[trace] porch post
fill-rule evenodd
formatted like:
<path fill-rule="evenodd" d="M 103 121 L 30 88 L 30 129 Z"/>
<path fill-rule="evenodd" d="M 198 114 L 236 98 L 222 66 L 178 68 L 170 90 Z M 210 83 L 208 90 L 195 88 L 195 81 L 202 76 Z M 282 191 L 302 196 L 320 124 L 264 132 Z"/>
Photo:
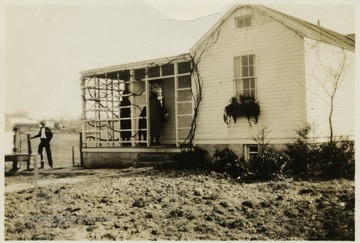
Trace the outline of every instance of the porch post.
<path fill-rule="evenodd" d="M 145 68 L 145 83 L 146 101 L 146 123 L 147 143 L 147 147 L 149 147 L 151 143 L 150 142 L 151 138 L 150 129 L 150 113 L 149 96 L 149 89 L 148 72 L 148 68 Z"/>
<path fill-rule="evenodd" d="M 86 83 L 86 79 L 87 78 L 83 77 L 81 79 L 81 83 L 82 101 L 82 113 L 81 122 L 80 143 L 80 150 L 82 151 L 83 144 L 83 140 L 85 137 L 85 131 L 86 113 L 86 92 L 85 90 L 86 86 L 85 81 Z"/>
<path fill-rule="evenodd" d="M 178 125 L 179 127 L 178 120 L 178 91 L 177 93 L 178 85 L 178 67 L 177 62 L 174 62 L 174 89 L 175 95 L 174 93 L 175 101 L 175 121 L 176 139 L 176 147 L 179 147 L 179 132 Z"/>
<path fill-rule="evenodd" d="M 130 95 L 130 98 L 129 96 L 131 107 L 130 106 L 131 124 L 131 146 L 134 147 L 135 147 L 135 138 L 136 130 L 135 128 L 136 124 L 135 107 L 133 104 L 135 104 L 135 99 L 134 95 Z M 130 72 L 129 89 L 131 84 L 134 80 L 134 69 L 131 69 Z"/>

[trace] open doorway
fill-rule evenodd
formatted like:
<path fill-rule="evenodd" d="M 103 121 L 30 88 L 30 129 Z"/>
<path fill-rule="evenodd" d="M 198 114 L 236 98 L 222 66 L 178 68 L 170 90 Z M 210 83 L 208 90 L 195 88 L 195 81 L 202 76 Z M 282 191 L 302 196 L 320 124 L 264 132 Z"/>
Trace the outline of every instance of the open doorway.
<path fill-rule="evenodd" d="M 174 78 L 166 78 L 164 79 L 158 79 L 149 81 L 149 106 L 150 110 L 149 114 L 150 118 L 150 135 L 153 140 L 149 140 L 151 145 L 176 145 L 176 134 L 175 115 Z"/>

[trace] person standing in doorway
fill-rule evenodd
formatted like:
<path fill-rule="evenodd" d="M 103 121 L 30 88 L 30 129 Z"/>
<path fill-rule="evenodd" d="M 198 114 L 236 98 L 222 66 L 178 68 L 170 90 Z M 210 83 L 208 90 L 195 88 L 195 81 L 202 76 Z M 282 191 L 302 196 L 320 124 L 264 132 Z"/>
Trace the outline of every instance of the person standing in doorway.
<path fill-rule="evenodd" d="M 160 137 L 160 133 L 163 123 L 163 119 L 164 115 L 163 108 L 160 102 L 156 93 L 152 93 L 150 96 L 150 127 L 151 141 L 151 145 L 161 145 L 160 140 L 159 142 Z"/>
<path fill-rule="evenodd" d="M 40 154 L 41 158 L 41 162 L 42 166 L 44 164 L 44 160 L 42 152 L 44 147 L 45 149 L 49 165 L 52 169 L 53 165 L 53 163 L 50 145 L 50 142 L 53 136 L 53 134 L 50 128 L 45 126 L 45 122 L 41 120 L 40 125 L 40 130 L 38 134 L 32 137 L 31 138 L 31 139 L 35 138 L 40 137 L 40 143 L 38 149 L 38 153 Z"/>
<path fill-rule="evenodd" d="M 122 141 L 128 143 L 124 143 L 123 146 L 127 146 L 132 145 L 128 142 L 130 142 L 131 136 L 131 110 L 130 105 L 131 107 L 131 103 L 129 99 L 129 91 L 125 90 L 122 96 L 122 100 L 120 104 L 120 118 L 125 120 L 120 120 L 121 136 Z"/>

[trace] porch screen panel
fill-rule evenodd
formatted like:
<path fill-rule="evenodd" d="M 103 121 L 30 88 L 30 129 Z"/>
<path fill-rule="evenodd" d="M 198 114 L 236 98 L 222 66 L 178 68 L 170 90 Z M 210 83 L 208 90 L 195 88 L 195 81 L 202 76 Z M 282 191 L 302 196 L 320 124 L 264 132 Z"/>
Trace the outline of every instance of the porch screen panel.
<path fill-rule="evenodd" d="M 178 75 L 177 80 L 176 88 L 177 96 L 177 135 L 178 143 L 183 143 L 189 135 L 193 113 L 193 102 L 191 90 L 191 74 L 190 76 L 191 68 L 191 62 L 183 62 L 177 64 Z"/>
<path fill-rule="evenodd" d="M 120 103 L 123 97 L 123 93 L 129 82 L 129 70 L 113 73 L 103 74 L 96 76 L 84 78 L 82 85 L 83 99 L 83 114 L 82 118 L 83 140 L 82 147 L 117 147 L 122 145 L 120 134 L 121 129 L 120 124 L 120 110 L 121 112 Z"/>

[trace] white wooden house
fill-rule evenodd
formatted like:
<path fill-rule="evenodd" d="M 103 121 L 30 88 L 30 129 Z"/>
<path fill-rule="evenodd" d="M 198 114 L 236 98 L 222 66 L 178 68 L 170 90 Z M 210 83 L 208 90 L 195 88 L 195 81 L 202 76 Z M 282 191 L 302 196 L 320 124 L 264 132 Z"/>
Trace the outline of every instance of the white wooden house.
<path fill-rule="evenodd" d="M 90 70 L 81 72 L 83 99 L 82 134 L 81 144 L 84 166 L 117 164 L 126 161 L 135 161 L 139 152 L 177 152 L 184 145 L 196 145 L 205 148 L 211 152 L 218 148 L 227 146 L 246 157 L 257 150 L 254 138 L 265 126 L 269 132 L 265 140 L 271 145 L 280 147 L 289 142 L 296 136 L 296 131 L 308 123 L 314 128 L 309 139 L 314 142 L 328 141 L 330 135 L 329 120 L 332 92 L 336 90 L 333 102 L 332 122 L 334 137 L 345 136 L 354 140 L 354 89 L 355 85 L 354 66 L 355 37 L 341 34 L 259 5 L 235 5 L 186 53 L 175 56 Z M 139 139 L 139 120 L 141 111 L 149 102 L 150 92 L 156 92 L 169 115 L 161 134 L 162 146 L 151 146 L 149 133 L 149 129 L 142 129 L 148 137 Z M 260 107 L 260 112 L 257 123 L 251 122 L 245 117 L 241 117 L 227 126 L 223 119 L 224 109 L 231 97 L 249 93 L 256 98 Z M 131 120 L 131 139 L 122 142 L 120 134 L 122 130 L 120 124 L 121 120 Z M 130 108 L 131 112 L 130 117 L 120 117 L 121 109 Z M 119 106 L 126 95 L 132 104 L 125 108 Z M 152 110 L 146 109 L 146 118 L 150 116 Z M 146 128 L 150 127 L 150 119 L 146 119 Z M 123 94 L 124 90 L 128 90 L 130 94 Z"/>

